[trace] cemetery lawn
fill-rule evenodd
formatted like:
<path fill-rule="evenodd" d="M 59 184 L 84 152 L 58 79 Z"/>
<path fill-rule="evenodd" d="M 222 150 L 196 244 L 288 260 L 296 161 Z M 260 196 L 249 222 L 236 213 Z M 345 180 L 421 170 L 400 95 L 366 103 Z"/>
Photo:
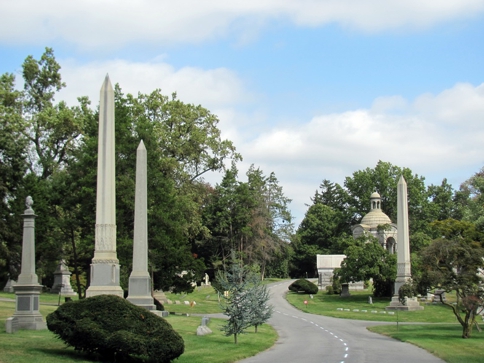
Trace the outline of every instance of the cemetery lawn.
<path fill-rule="evenodd" d="M 235 345 L 233 336 L 225 336 L 220 329 L 225 320 L 221 319 L 211 319 L 208 326 L 214 333 L 203 336 L 196 336 L 196 330 L 201 322 L 201 316 L 190 316 L 170 315 L 166 319 L 183 338 L 185 343 L 185 352 L 175 361 L 179 363 L 231 363 L 252 356 L 273 346 L 278 337 L 277 333 L 271 326 L 264 324 L 258 328 L 258 333 L 254 333 L 254 328 L 249 328 L 245 334 L 239 335 L 237 345 Z M 15 303 L 8 301 L 0 301 L 0 363 L 84 363 L 96 361 L 67 346 L 52 333 L 48 330 L 37 331 L 25 330 L 20 330 L 13 334 L 6 334 L 5 329 L 5 322 L 8 317 L 12 316 L 15 311 Z M 58 301 L 58 295 L 41 294 L 41 305 L 40 310 L 45 319 L 46 315 L 56 310 Z M 0 293 L 0 298 L 15 299 L 15 294 Z M 198 309 L 198 313 L 204 314 L 209 312 Z M 215 293 L 216 304 L 218 307 L 218 300 Z M 221 313 L 218 308 L 215 313 Z"/>
<path fill-rule="evenodd" d="M 373 295 L 368 291 L 351 291 L 351 297 L 341 297 L 335 294 L 329 295 L 325 291 L 320 291 L 312 298 L 307 294 L 299 294 L 292 292 L 288 292 L 286 296 L 287 301 L 299 310 L 315 314 L 339 318 L 375 321 L 385 321 L 390 323 L 403 322 L 444 323 L 458 323 L 450 307 L 445 306 L 441 304 L 430 304 L 421 303 L 425 310 L 417 311 L 395 311 L 393 315 L 385 311 L 385 307 L 390 304 L 390 298 L 378 298 L 372 297 L 373 304 L 368 304 L 368 297 Z M 447 293 L 447 297 L 451 302 L 453 297 Z M 304 300 L 308 302 L 307 306 L 304 304 Z"/>
<path fill-rule="evenodd" d="M 480 333 L 474 328 L 470 339 L 461 339 L 462 331 L 460 324 L 419 325 L 410 324 L 398 326 L 394 325 L 386 325 L 369 327 L 368 330 L 381 334 L 386 335 L 393 338 L 416 345 L 426 350 L 449 363 L 480 363 L 483 361 L 484 337 L 484 332 Z"/>

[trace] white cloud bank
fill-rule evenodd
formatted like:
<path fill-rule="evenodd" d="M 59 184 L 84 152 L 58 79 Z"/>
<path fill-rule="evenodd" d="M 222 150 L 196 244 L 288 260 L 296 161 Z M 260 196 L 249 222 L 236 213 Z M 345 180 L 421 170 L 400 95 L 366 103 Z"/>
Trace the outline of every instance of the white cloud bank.
<path fill-rule="evenodd" d="M 238 146 L 248 163 L 254 163 L 267 173 L 274 171 L 289 196 L 294 200 L 292 207 L 299 219 L 303 214 L 305 207 L 323 179 L 341 183 L 355 171 L 375 166 L 380 159 L 401 167 L 409 167 L 414 172 L 427 178 L 427 183 L 439 184 L 446 177 L 456 187 L 484 165 L 484 84 L 477 86 L 461 83 L 436 95 L 424 94 L 410 102 L 398 96 L 377 98 L 371 108 L 317 116 L 308 122 L 290 127 L 276 128 L 259 136 L 256 140 Z"/>
<path fill-rule="evenodd" d="M 140 0 L 136 1 L 86 0 L 69 1 L 53 0 L 37 1 L 17 0 L 3 1 L 0 16 L 0 42 L 6 44 L 44 44 L 60 40 L 83 49 L 96 49 L 117 48 L 127 44 L 139 43 L 168 44 L 183 42 L 199 42 L 215 38 L 233 35 L 240 39 L 250 38 L 269 21 L 278 20 L 287 21 L 302 27 L 316 27 L 335 22 L 344 27 L 371 32 L 376 32 L 391 29 L 417 29 L 456 19 L 466 19 L 484 11 L 484 2 L 480 0 L 342 0 L 208 0 Z"/>

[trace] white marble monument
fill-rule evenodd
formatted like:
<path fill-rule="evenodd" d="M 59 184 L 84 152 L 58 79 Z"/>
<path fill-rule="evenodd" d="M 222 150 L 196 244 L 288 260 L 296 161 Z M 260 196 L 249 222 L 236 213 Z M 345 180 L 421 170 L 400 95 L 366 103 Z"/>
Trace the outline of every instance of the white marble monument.
<path fill-rule="evenodd" d="M 120 267 L 116 251 L 116 231 L 115 182 L 115 164 L 114 91 L 108 75 L 106 75 L 100 94 L 99 128 L 98 145 L 98 162 L 95 238 L 95 250 L 91 265 L 90 285 L 86 292 L 87 297 L 105 294 L 115 295 L 123 297 L 123 291 L 120 286 Z"/>
<path fill-rule="evenodd" d="M 24 220 L 23 231 L 22 253 L 21 272 L 16 283 L 13 287 L 16 297 L 16 310 L 13 316 L 6 321 L 6 333 L 14 333 L 17 329 L 36 330 L 46 329 L 46 325 L 39 310 L 39 298 L 42 288 L 38 281 L 38 277 L 36 273 L 35 254 L 35 220 L 36 216 L 32 207 L 33 201 L 30 196 L 26 198 L 26 209 L 23 215 Z"/>
<path fill-rule="evenodd" d="M 156 310 L 151 292 L 151 279 L 148 270 L 148 250 L 147 205 L 147 153 L 143 141 L 141 141 L 137 150 L 136 177 L 135 208 L 134 228 L 133 249 L 133 269 L 130 275 L 129 282 L 129 288 L 127 300 L 136 305 L 151 310 Z"/>
<path fill-rule="evenodd" d="M 409 298 L 404 306 L 399 300 L 399 290 L 402 285 L 411 280 L 411 272 L 410 249 L 409 236 L 407 186 L 406 182 L 403 176 L 401 176 L 397 185 L 397 228 L 398 232 L 397 241 L 397 274 L 394 287 L 394 295 L 390 304 L 391 305 L 385 308 L 388 310 L 423 310 L 423 307 L 419 305 L 418 301 L 414 298 Z"/>

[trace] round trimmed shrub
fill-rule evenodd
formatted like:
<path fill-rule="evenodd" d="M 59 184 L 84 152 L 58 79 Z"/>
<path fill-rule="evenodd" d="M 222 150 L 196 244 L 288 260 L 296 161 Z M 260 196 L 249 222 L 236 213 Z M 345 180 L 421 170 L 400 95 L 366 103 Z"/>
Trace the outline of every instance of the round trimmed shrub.
<path fill-rule="evenodd" d="M 181 336 L 173 330 L 172 326 L 162 318 L 147 310 L 137 306 L 122 298 L 112 295 L 101 295 L 63 304 L 46 318 L 48 329 L 67 344 L 78 350 L 89 353 L 98 354 L 103 358 L 118 361 L 169 363 L 184 353 L 184 342 Z"/>
<path fill-rule="evenodd" d="M 318 287 L 313 283 L 305 279 L 299 279 L 295 281 L 288 287 L 290 291 L 292 291 L 298 293 L 300 292 L 308 294 L 317 294 L 318 292 Z"/>

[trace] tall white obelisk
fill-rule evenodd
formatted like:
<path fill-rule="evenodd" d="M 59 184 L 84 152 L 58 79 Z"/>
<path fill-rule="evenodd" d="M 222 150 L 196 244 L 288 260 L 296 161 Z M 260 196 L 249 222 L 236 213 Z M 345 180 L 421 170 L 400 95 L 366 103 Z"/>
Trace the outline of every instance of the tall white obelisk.
<path fill-rule="evenodd" d="M 95 238 L 95 250 L 91 265 L 90 285 L 86 292 L 87 297 L 104 294 L 123 296 L 123 291 L 120 286 L 120 267 L 116 251 L 116 224 L 115 217 L 116 213 L 115 200 L 115 164 L 114 91 L 108 75 L 106 75 L 100 94 L 99 128 L 98 145 L 98 163 Z"/>
<path fill-rule="evenodd" d="M 129 290 L 127 300 L 134 304 L 145 308 L 149 310 L 156 310 L 151 292 L 151 279 L 148 270 L 148 254 L 147 201 L 147 152 L 142 140 L 137 150 L 136 176 L 135 209 L 134 227 L 133 250 L 133 268 L 129 280 Z"/>
<path fill-rule="evenodd" d="M 421 310 L 423 309 L 415 298 L 407 299 L 406 305 L 402 304 L 399 299 L 399 290 L 402 285 L 411 280 L 411 267 L 408 218 L 408 208 L 407 185 L 403 175 L 399 179 L 397 186 L 397 229 L 398 233 L 397 238 L 397 274 L 394 286 L 394 294 L 389 307 L 386 307 L 387 310 L 397 309 L 398 310 Z"/>

